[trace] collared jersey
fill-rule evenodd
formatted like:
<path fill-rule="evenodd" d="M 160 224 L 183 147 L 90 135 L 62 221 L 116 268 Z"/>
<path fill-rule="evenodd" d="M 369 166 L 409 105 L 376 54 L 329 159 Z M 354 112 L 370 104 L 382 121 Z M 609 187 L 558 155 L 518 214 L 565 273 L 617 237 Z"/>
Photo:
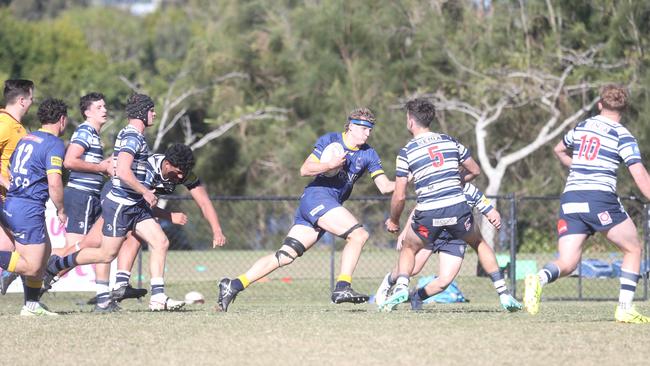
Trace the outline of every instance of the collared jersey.
<path fill-rule="evenodd" d="M 563 142 L 566 147 L 573 150 L 570 172 L 563 192 L 590 190 L 603 191 L 616 193 L 617 177 L 616 172 L 620 163 L 624 162 L 628 167 L 641 161 L 641 156 L 636 139 L 624 126 L 603 116 L 598 115 L 581 122 L 564 136 Z"/>
<path fill-rule="evenodd" d="M 28 133 L 23 126 L 23 125 L 7 112 L 3 109 L 0 109 L 0 174 L 9 180 L 10 176 L 9 167 L 11 156 L 14 151 L 19 140 Z M 0 186 L 0 194 L 3 198 L 6 195 L 6 191 L 4 187 Z"/>
<path fill-rule="evenodd" d="M 84 122 L 76 129 L 71 138 L 70 143 L 80 145 L 84 150 L 80 158 L 84 161 L 89 163 L 98 164 L 103 160 L 103 149 L 100 136 L 94 127 L 89 122 Z M 102 174 L 98 173 L 71 171 L 68 184 L 69 187 L 93 193 L 99 194 L 101 190 L 104 180 Z"/>
<path fill-rule="evenodd" d="M 376 151 L 367 144 L 357 147 L 347 146 L 343 138 L 343 133 L 333 132 L 322 136 L 317 140 L 313 149 L 311 158 L 319 162 L 323 150 L 330 144 L 336 142 L 342 145 L 345 151 L 346 162 L 337 175 L 330 177 L 320 173 L 312 182 L 307 185 L 306 190 L 325 190 L 337 197 L 340 204 L 349 198 L 354 184 L 367 170 L 372 179 L 384 173 L 380 159 Z"/>
<path fill-rule="evenodd" d="M 53 173 L 58 174 L 62 174 L 64 152 L 65 148 L 62 140 L 51 133 L 42 130 L 38 130 L 27 135 L 22 138 L 17 145 L 14 153 L 11 158 L 11 183 L 7 196 L 42 202 L 45 203 L 49 196 L 47 175 Z"/>
<path fill-rule="evenodd" d="M 167 195 L 172 194 L 178 184 L 182 184 L 189 190 L 193 189 L 201 184 L 199 178 L 192 172 L 188 173 L 184 178 L 182 182 L 176 183 L 164 178 L 162 172 L 162 164 L 165 158 L 165 154 L 153 154 L 148 159 L 147 174 L 145 186 L 150 189 L 154 189 L 156 195 Z"/>
<path fill-rule="evenodd" d="M 113 156 L 114 164 L 117 164 L 117 158 L 120 152 L 130 153 L 133 157 L 131 168 L 136 178 L 141 184 L 145 184 L 147 172 L 147 160 L 150 154 L 144 135 L 133 126 L 127 124 L 118 134 L 115 144 Z M 116 176 L 111 179 L 112 187 L 106 197 L 115 202 L 130 206 L 135 204 L 142 200 L 143 196 L 134 190 Z"/>
<path fill-rule="evenodd" d="M 422 211 L 448 207 L 466 201 L 461 182 L 459 171 L 459 167 L 463 162 L 471 157 L 469 150 L 464 146 L 448 135 L 431 132 L 426 132 L 412 139 L 399 152 L 396 163 L 396 177 L 407 177 L 410 171 L 413 174 L 417 199 L 416 209 Z"/>

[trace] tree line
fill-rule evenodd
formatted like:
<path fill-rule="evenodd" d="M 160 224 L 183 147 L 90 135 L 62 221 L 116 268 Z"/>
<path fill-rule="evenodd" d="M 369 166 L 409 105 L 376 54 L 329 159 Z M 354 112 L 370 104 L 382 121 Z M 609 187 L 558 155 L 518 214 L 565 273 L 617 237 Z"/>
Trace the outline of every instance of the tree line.
<path fill-rule="evenodd" d="M 110 145 L 125 122 L 123 111 L 127 96 L 135 90 L 154 96 L 158 117 L 156 126 L 147 131 L 150 145 L 160 152 L 172 141 L 192 145 L 198 158 L 197 170 L 211 193 L 221 195 L 297 195 L 308 180 L 298 178 L 298 170 L 319 134 L 342 129 L 348 111 L 358 106 L 368 106 L 377 113 L 378 122 L 369 143 L 379 152 L 388 175 L 393 177 L 396 153 L 409 138 L 401 105 L 414 96 L 426 96 L 435 102 L 439 112 L 436 130 L 453 135 L 470 148 L 486 173 L 477 182 L 488 194 L 559 195 L 567 173 L 553 157 L 551 149 L 572 124 L 594 113 L 599 87 L 611 81 L 629 86 L 633 104 L 623 120 L 644 148 L 649 138 L 648 57 L 646 50 L 650 33 L 650 4 L 633 0 L 571 1 L 548 0 L 490 1 L 401 0 L 345 1 L 182 0 L 163 2 L 157 11 L 142 18 L 116 8 L 95 6 L 89 1 L 0 1 L 0 79 L 24 77 L 36 81 L 36 100 L 54 95 L 75 107 L 80 96 L 94 90 L 106 94 L 112 121 L 103 139 Z M 636 193 L 630 174 L 622 174 L 619 191 L 624 195 Z M 369 178 L 359 182 L 356 194 L 376 194 Z M 24 123 L 35 128 L 33 110 Z M 74 109 L 71 120 L 80 124 L 80 113 Z"/>

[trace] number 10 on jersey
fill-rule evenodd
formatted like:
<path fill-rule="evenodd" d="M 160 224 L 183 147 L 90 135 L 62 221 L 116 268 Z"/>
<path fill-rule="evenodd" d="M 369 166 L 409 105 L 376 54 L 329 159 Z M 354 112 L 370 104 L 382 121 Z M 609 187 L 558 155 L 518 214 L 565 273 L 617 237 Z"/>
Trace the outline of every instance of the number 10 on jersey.
<path fill-rule="evenodd" d="M 581 142 L 580 147 L 578 154 L 578 159 L 594 160 L 597 156 L 601 145 L 599 138 L 595 136 L 590 137 L 587 141 L 587 135 L 584 135 L 580 137 Z"/>

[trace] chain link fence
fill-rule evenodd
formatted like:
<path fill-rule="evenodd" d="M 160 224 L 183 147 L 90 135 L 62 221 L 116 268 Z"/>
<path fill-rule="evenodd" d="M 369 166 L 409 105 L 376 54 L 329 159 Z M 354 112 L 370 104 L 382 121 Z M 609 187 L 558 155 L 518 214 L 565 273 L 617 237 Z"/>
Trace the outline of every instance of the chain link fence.
<path fill-rule="evenodd" d="M 234 277 L 246 271 L 259 257 L 273 253 L 278 249 L 292 224 L 298 197 L 213 197 L 228 244 L 222 248 L 212 249 L 211 244 L 212 234 L 199 209 L 189 196 L 171 196 L 165 202 L 167 210 L 185 212 L 190 220 L 184 227 L 161 221 L 172 246 L 167 259 L 166 282 L 171 293 L 180 294 L 192 290 L 203 291 L 210 298 L 215 296 L 217 282 L 222 276 Z M 497 233 L 485 220 L 480 226 L 484 237 L 494 246 L 499 264 L 509 282 L 512 291 L 519 299 L 523 294 L 523 280 L 526 274 L 536 271 L 557 255 L 556 223 L 560 197 L 518 197 L 508 195 L 492 197 L 502 217 L 502 228 Z M 307 296 L 327 301 L 339 267 L 341 251 L 346 241 L 327 233 L 315 246 L 289 266 L 281 268 L 255 284 L 241 295 L 281 301 L 288 298 Z M 620 251 L 598 234 L 586 242 L 581 264 L 573 275 L 545 287 L 544 295 L 545 299 L 568 300 L 615 300 L 618 295 L 618 274 L 621 258 Z M 371 233 L 353 277 L 354 287 L 361 292 L 374 293 L 384 275 L 396 265 L 398 253 L 394 248 L 396 236 L 385 231 L 384 224 L 389 212 L 390 197 L 372 197 L 351 198 L 344 204 Z M 457 282 L 466 297 L 472 300 L 490 299 L 497 301 L 495 290 L 478 263 L 476 252 L 468 249 Z M 648 206 L 633 198 L 624 198 L 623 202 L 628 212 L 635 222 L 644 241 L 643 279 L 637 291 L 637 299 L 648 299 Z M 148 253 L 145 249 L 141 254 L 134 273 L 141 286 L 148 287 Z M 420 275 L 424 276 L 435 274 L 438 268 L 437 256 L 433 255 Z M 402 221 L 415 204 L 409 198 Z"/>

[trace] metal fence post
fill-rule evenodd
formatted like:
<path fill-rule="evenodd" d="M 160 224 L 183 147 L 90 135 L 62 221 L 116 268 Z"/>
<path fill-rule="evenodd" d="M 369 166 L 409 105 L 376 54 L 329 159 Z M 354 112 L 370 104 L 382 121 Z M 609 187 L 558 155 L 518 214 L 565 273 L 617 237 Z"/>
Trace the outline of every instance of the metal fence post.
<path fill-rule="evenodd" d="M 643 266 L 641 270 L 643 278 L 643 300 L 648 300 L 648 267 L 650 264 L 650 253 L 647 252 L 649 248 L 648 244 L 650 236 L 650 215 L 647 213 L 650 208 L 646 202 L 643 205 L 643 257 L 645 257 L 645 269 Z M 642 265 L 644 264 L 642 260 L 641 262 Z"/>
<path fill-rule="evenodd" d="M 143 281 L 142 268 L 142 246 L 141 246 L 138 253 L 137 272 L 137 288 L 143 288 L 142 279 Z M 140 297 L 139 301 L 143 301 Z"/>
<path fill-rule="evenodd" d="M 336 243 L 336 239 L 333 239 L 332 242 L 331 246 L 330 261 L 330 290 L 333 291 L 335 287 L 335 259 Z"/>
<path fill-rule="evenodd" d="M 578 298 L 579 300 L 583 300 L 583 285 L 582 266 L 582 252 L 581 252 L 578 265 L 578 280 L 577 284 L 578 288 Z"/>
<path fill-rule="evenodd" d="M 510 201 L 510 207 L 511 213 L 509 222 L 510 228 L 510 266 L 509 270 L 510 280 L 510 286 L 513 297 L 516 297 L 517 288 L 516 287 L 516 262 L 517 240 L 517 215 L 516 198 L 514 193 L 511 193 L 506 196 Z"/>

